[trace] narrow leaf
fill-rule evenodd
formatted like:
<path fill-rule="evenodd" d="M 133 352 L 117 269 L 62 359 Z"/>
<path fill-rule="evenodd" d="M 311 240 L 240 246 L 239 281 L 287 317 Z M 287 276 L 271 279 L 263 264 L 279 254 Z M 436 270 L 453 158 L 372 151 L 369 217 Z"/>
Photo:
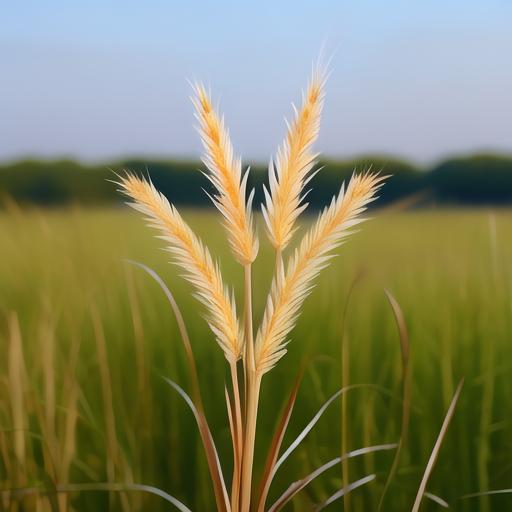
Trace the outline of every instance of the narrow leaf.
<path fill-rule="evenodd" d="M 347 318 L 350 302 L 357 285 L 363 276 L 363 272 L 359 272 L 352 281 L 348 291 L 343 310 L 341 326 L 341 359 L 342 387 L 347 387 L 350 383 L 350 359 L 349 340 L 346 331 Z M 349 433 L 348 410 L 348 399 L 347 395 L 343 395 L 341 399 L 341 454 L 348 452 L 349 448 Z M 343 486 L 349 485 L 350 481 L 348 459 L 343 459 L 341 470 L 342 482 Z M 349 494 L 344 497 L 344 512 L 350 512 L 350 505 Z"/>
<path fill-rule="evenodd" d="M 62 493 L 100 491 L 115 492 L 136 491 L 149 493 L 160 497 L 173 505 L 182 512 L 192 512 L 189 508 L 180 501 L 162 490 L 152 486 L 140 484 L 106 483 L 88 483 L 84 484 L 74 484 L 58 485 L 51 491 L 35 487 L 20 488 L 0 491 L 2 498 L 6 497 L 12 497 L 20 499 L 26 496 L 42 494 L 45 495 L 55 492 Z"/>
<path fill-rule="evenodd" d="M 175 316 L 178 327 L 185 350 L 187 358 L 189 376 L 192 384 L 192 391 L 194 398 L 193 402 L 183 389 L 169 379 L 165 379 L 185 400 L 194 413 L 205 452 L 213 485 L 217 505 L 220 511 L 228 511 L 230 507 L 224 479 L 219 460 L 205 414 L 200 389 L 197 369 L 187 329 L 181 312 L 174 297 L 165 283 L 157 273 L 146 265 L 128 259 L 128 263 L 132 264 L 141 268 L 153 278 L 162 289 L 168 300 Z"/>
<path fill-rule="evenodd" d="M 273 470 L 273 476 L 279 468 L 289 456 L 299 445 L 307 435 L 314 427 L 325 411 L 334 400 L 347 391 L 356 387 L 360 387 L 355 385 L 356 386 L 350 386 L 343 388 L 338 391 L 327 400 L 311 420 L 283 454 L 276 463 Z"/>
<path fill-rule="evenodd" d="M 230 504 L 227 492 L 220 462 L 213 438 L 204 414 L 197 409 L 192 400 L 182 388 L 176 383 L 170 379 L 164 377 L 165 381 L 180 394 L 194 414 L 202 439 L 214 486 L 218 509 L 226 512 L 230 510 Z"/>
<path fill-rule="evenodd" d="M 493 490 L 478 492 L 464 495 L 459 498 L 462 500 L 474 498 L 486 496 L 505 494 L 512 494 L 512 488 L 504 488 L 506 489 Z"/>
<path fill-rule="evenodd" d="M 450 508 L 448 503 L 443 499 L 438 496 L 433 494 L 429 492 L 425 492 L 424 497 L 436 503 L 444 508 Z"/>
<path fill-rule="evenodd" d="M 447 412 L 437 439 L 426 467 L 412 510 L 412 512 L 418 512 L 423 496 L 425 493 L 427 484 L 438 457 L 441 446 L 454 413 L 455 408 L 465 379 L 461 379 Z"/>
<path fill-rule="evenodd" d="M 131 264 L 139 267 L 142 269 L 154 279 L 163 291 L 169 302 L 177 323 L 185 350 L 187 358 L 189 374 L 192 382 L 194 399 L 200 408 L 203 409 L 201 395 L 199 389 L 199 382 L 196 364 L 191 345 L 190 340 L 183 317 L 176 301 L 173 295 L 161 277 L 152 269 L 144 264 L 131 260 L 125 260 Z"/>
<path fill-rule="evenodd" d="M 385 289 L 385 293 L 393 312 L 398 331 L 401 348 L 402 364 L 402 416 L 400 437 L 398 447 L 381 496 L 378 507 L 378 512 L 382 509 L 385 497 L 391 483 L 396 473 L 400 459 L 402 449 L 407 440 L 409 427 L 411 403 L 411 378 L 409 362 L 409 357 L 410 347 L 407 327 L 403 313 L 397 301 L 389 291 Z"/>
<path fill-rule="evenodd" d="M 275 472 L 274 470 L 282 443 L 296 400 L 303 374 L 303 369 L 301 368 L 296 378 L 288 400 L 282 414 L 281 418 L 274 434 L 268 454 L 258 493 L 258 503 L 257 508 L 258 512 L 263 512 L 268 494 Z"/>
<path fill-rule="evenodd" d="M 278 499 L 267 512 L 278 512 L 287 503 L 300 491 L 316 478 L 323 473 L 332 467 L 340 463 L 344 460 L 366 454 L 379 451 L 395 449 L 398 446 L 395 444 L 385 444 L 362 448 L 349 452 L 326 463 L 304 478 L 293 483 L 289 487 Z"/>
<path fill-rule="evenodd" d="M 239 462 L 241 459 L 241 454 L 239 453 L 238 434 L 235 418 L 236 413 L 232 401 L 231 401 L 227 387 L 225 385 L 225 395 L 232 444 L 233 454 L 233 473 L 231 489 L 231 501 L 230 501 L 232 509 L 237 509 L 237 498 L 239 487 Z"/>
<path fill-rule="evenodd" d="M 375 479 L 376 475 L 372 474 L 356 481 L 341 489 L 335 493 L 323 503 L 314 510 L 317 512 L 324 508 L 353 490 L 366 484 Z"/>

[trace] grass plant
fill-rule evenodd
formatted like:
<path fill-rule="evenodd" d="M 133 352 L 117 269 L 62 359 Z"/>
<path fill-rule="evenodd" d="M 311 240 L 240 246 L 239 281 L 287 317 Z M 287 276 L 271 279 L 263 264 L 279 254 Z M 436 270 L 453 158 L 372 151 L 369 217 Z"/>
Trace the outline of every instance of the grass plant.
<path fill-rule="evenodd" d="M 231 381 L 231 396 L 226 388 L 226 402 L 233 448 L 233 472 L 229 496 L 223 470 L 211 438 L 202 406 L 193 408 L 200 429 L 209 431 L 202 436 L 206 450 L 218 511 L 248 512 L 254 502 L 259 510 L 264 510 L 270 484 L 280 461 L 275 459 L 277 451 L 268 459 L 259 494 L 253 492 L 254 455 L 261 384 L 265 374 L 271 370 L 285 354 L 289 335 L 296 323 L 303 302 L 312 288 L 314 280 L 332 257 L 332 252 L 351 232 L 351 228 L 363 220 L 361 216 L 381 186 L 383 178 L 371 173 L 356 174 L 323 211 L 284 265 L 283 252 L 293 236 L 297 219 L 306 208 L 303 189 L 312 176 L 315 158 L 311 148 L 318 134 L 323 99 L 324 73 L 317 68 L 303 98 L 303 105 L 289 126 L 286 139 L 269 169 L 269 190 L 265 189 L 266 201 L 262 211 L 267 225 L 267 233 L 275 251 L 275 271 L 260 326 L 255 336 L 253 325 L 252 265 L 257 256 L 259 244 L 253 225 L 252 210 L 253 191 L 247 196 L 248 170 L 242 175 L 240 158 L 236 157 L 223 118 L 214 109 L 210 98 L 202 84 L 195 86 L 196 96 L 193 101 L 205 152 L 204 161 L 208 170 L 206 174 L 215 189 L 211 199 L 222 215 L 233 256 L 243 269 L 244 285 L 243 329 L 240 325 L 233 293 L 228 290 L 222 278 L 218 264 L 213 261 L 209 251 L 164 196 L 157 191 L 151 182 L 129 174 L 119 177 L 120 190 L 131 199 L 131 205 L 144 214 L 150 225 L 158 230 L 174 257 L 174 261 L 185 273 L 186 278 L 194 287 L 196 296 L 206 309 L 208 323 L 230 367 Z M 281 425 L 274 446 L 278 445 L 288 422 L 287 418 Z M 238 378 L 238 361 L 241 361 L 244 377 L 242 386 Z M 201 394 L 197 388 L 196 402 Z"/>
<path fill-rule="evenodd" d="M 314 170 L 316 140 L 323 103 L 325 74 L 316 69 L 270 168 L 262 215 L 253 215 L 247 175 L 234 153 L 225 124 L 204 87 L 196 86 L 194 103 L 205 152 L 206 175 L 215 189 L 211 195 L 224 220 L 218 229 L 211 213 L 187 211 L 182 216 L 150 182 L 128 173 L 119 177 L 119 185 L 162 238 L 185 281 L 181 283 L 154 243 L 127 211 L 53 211 L 13 209 L 0 214 L 0 235 L 3 251 L 0 343 L 3 351 L 0 408 L 0 510 L 54 512 L 89 510 L 134 511 L 181 510 L 266 511 L 339 509 L 341 501 L 345 510 L 415 510 L 450 506 L 465 511 L 506 510 L 509 500 L 511 425 L 505 412 L 510 409 L 510 275 L 506 264 L 512 256 L 512 246 L 504 234 L 512 227 L 510 211 L 384 212 L 344 249 L 344 259 L 334 260 L 327 275 L 318 275 L 356 224 L 381 185 L 383 178 L 366 172 L 356 175 L 316 218 L 306 216 L 305 190 Z M 208 322 L 196 322 L 198 299 Z M 205 457 L 199 451 L 192 421 L 196 423 Z M 270 243 L 258 243 L 261 223 Z M 315 300 L 304 302 L 318 278 Z M 140 263 L 118 264 L 127 255 Z M 196 299 L 184 293 L 192 286 Z M 343 335 L 340 360 L 340 316 Z M 464 390 L 456 381 L 465 376 Z M 440 455 L 446 463 L 434 465 Z"/>

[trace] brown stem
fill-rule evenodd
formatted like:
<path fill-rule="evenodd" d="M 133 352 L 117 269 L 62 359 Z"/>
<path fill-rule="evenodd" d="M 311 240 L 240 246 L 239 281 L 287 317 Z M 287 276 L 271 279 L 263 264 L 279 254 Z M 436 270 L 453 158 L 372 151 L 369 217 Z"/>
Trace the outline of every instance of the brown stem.
<path fill-rule="evenodd" d="M 246 427 L 243 452 L 241 492 L 241 501 L 240 512 L 249 512 L 250 507 L 252 484 L 252 477 L 254 454 L 256 431 L 257 417 L 261 377 L 258 373 L 249 370 L 247 405 L 247 410 Z"/>
<path fill-rule="evenodd" d="M 275 276 L 277 276 L 280 270 L 283 263 L 282 254 L 282 250 L 278 248 L 277 250 L 276 248 L 275 259 Z"/>
<path fill-rule="evenodd" d="M 247 392 L 246 401 L 246 411 L 244 439 L 242 462 L 241 495 L 240 512 L 249 512 L 251 497 L 252 477 L 258 406 L 261 377 L 255 366 L 253 333 L 252 318 L 252 297 L 251 264 L 244 267 L 245 275 L 245 333 L 246 339 L 245 362 Z"/>
<path fill-rule="evenodd" d="M 242 456 L 243 442 L 243 431 L 241 410 L 240 391 L 238 379 L 237 365 L 235 361 L 230 364 L 234 401 L 234 408 L 235 438 L 233 439 L 234 459 L 233 477 L 231 503 L 232 512 L 238 511 L 239 507 L 241 472 Z"/>

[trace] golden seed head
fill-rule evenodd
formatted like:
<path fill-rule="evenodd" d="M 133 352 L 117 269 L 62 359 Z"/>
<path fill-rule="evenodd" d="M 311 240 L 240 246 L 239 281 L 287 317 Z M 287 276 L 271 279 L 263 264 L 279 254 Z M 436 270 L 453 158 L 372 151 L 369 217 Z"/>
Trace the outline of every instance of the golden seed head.
<path fill-rule="evenodd" d="M 196 295 L 206 308 L 208 313 L 207 318 L 209 324 L 228 361 L 235 361 L 240 358 L 243 348 L 243 340 L 236 315 L 236 308 L 233 296 L 224 285 L 219 267 L 214 262 L 208 250 L 182 218 L 174 206 L 170 204 L 164 196 L 156 190 L 152 183 L 141 179 L 130 173 L 120 178 L 119 185 L 122 192 L 133 200 L 132 207 L 145 215 L 150 226 L 156 228 L 160 233 L 160 238 L 169 243 L 168 249 L 174 255 L 175 263 L 185 271 L 185 278 L 196 288 Z"/>
<path fill-rule="evenodd" d="M 258 241 L 253 228 L 252 207 L 253 192 L 246 199 L 247 189 L 248 169 L 242 177 L 242 167 L 240 158 L 235 157 L 229 134 L 222 119 L 215 110 L 205 89 L 202 85 L 196 85 L 195 90 L 196 96 L 193 100 L 199 125 L 199 131 L 205 152 L 203 161 L 208 169 L 207 177 L 216 189 L 216 194 L 211 200 L 223 215 L 231 249 L 237 261 L 243 265 L 251 264 L 257 256 L 258 248 Z"/>
<path fill-rule="evenodd" d="M 346 191 L 342 188 L 339 194 L 319 216 L 316 222 L 303 239 L 291 258 L 286 270 L 282 267 L 277 269 L 267 303 L 262 323 L 256 338 L 256 368 L 262 373 L 269 371 L 286 352 L 286 338 L 295 325 L 301 307 L 312 287 L 312 281 L 327 264 L 331 257 L 330 253 L 351 233 L 350 228 L 363 221 L 359 216 L 365 211 L 367 204 L 374 200 L 376 192 L 380 187 L 384 178 L 374 174 L 365 173 L 361 175 L 354 175 L 350 181 Z"/>
<path fill-rule="evenodd" d="M 294 225 L 301 212 L 308 206 L 303 203 L 303 190 L 311 175 L 317 154 L 312 151 L 312 147 L 318 136 L 324 97 L 325 71 L 318 67 L 314 72 L 303 98 L 301 109 L 295 112 L 295 118 L 289 126 L 285 140 L 279 149 L 274 162 L 270 162 L 269 169 L 269 190 L 264 189 L 266 201 L 262 208 L 270 241 L 276 250 L 281 251 L 287 246 L 294 232 Z"/>

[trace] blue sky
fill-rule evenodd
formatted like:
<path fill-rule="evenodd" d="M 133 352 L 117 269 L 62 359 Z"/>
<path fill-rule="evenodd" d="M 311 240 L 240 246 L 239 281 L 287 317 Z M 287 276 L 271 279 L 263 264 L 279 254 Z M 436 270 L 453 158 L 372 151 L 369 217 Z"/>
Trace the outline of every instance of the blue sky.
<path fill-rule="evenodd" d="M 29 155 L 51 157 L 69 156 L 86 160 L 103 160 L 123 156 L 196 157 L 201 149 L 194 127 L 187 79 L 200 79 L 211 85 L 213 96 L 221 101 L 237 152 L 248 159 L 267 160 L 284 136 L 284 117 L 291 114 L 290 102 L 297 102 L 322 44 L 333 57 L 325 110 L 318 149 L 330 157 L 348 157 L 369 152 L 402 156 L 420 162 L 429 162 L 451 154 L 488 150 L 512 153 L 512 4 L 509 0 L 345 1 L 215 2 L 169 1 L 29 1 L 1 3 L 0 9 L 0 55 L 2 70 L 0 85 L 0 159 L 10 159 Z"/>

